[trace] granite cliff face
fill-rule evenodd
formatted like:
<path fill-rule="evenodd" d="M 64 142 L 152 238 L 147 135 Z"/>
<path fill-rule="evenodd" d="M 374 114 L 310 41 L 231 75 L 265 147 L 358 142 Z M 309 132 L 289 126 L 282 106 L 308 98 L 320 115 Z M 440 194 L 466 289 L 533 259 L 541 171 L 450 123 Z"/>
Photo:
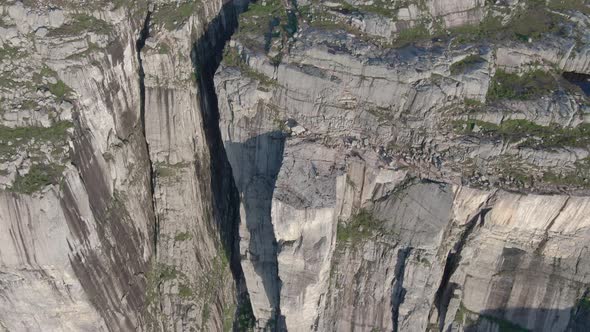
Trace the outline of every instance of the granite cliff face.
<path fill-rule="evenodd" d="M 3 240 L 1 255 L 2 286 L 0 326 L 9 331 L 152 330 L 220 330 L 232 324 L 237 303 L 236 280 L 240 280 L 242 272 L 231 273 L 234 256 L 228 248 L 233 241 L 234 213 L 228 203 L 218 203 L 231 195 L 211 176 L 222 174 L 228 170 L 206 131 L 204 117 L 209 97 L 198 86 L 197 68 L 216 56 L 206 45 L 224 42 L 235 26 L 237 12 L 234 4 L 215 1 L 200 3 L 93 1 L 85 4 L 63 1 L 2 1 L 0 36 L 2 60 L 1 107 L 2 185 L 0 214 Z"/>
<path fill-rule="evenodd" d="M 586 331 L 590 325 L 588 242 L 590 238 L 589 157 L 590 8 L 583 0 L 517 1 L 277 1 L 125 1 L 3 0 L 0 9 L 0 331 L 464 331 Z"/>
<path fill-rule="evenodd" d="M 240 18 L 239 28 L 224 52 L 224 60 L 215 77 L 220 113 L 220 127 L 241 200 L 240 250 L 247 288 L 259 327 L 272 325 L 291 331 L 358 331 L 495 330 L 573 331 L 588 328 L 587 304 L 588 271 L 584 270 L 589 218 L 584 210 L 588 204 L 588 73 L 588 6 L 581 2 L 499 2 L 492 4 L 476 1 L 356 2 L 302 2 L 291 4 L 269 1 L 252 5 Z"/>

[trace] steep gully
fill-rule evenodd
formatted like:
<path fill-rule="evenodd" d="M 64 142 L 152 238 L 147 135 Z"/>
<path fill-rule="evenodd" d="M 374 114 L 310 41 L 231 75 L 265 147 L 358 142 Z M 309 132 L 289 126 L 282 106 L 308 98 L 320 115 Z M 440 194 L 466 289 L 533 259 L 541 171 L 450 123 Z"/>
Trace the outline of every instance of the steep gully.
<path fill-rule="evenodd" d="M 221 61 L 224 47 L 237 27 L 237 17 L 242 8 L 230 2 L 223 7 L 220 13 L 209 25 L 204 34 L 194 45 L 191 56 L 193 67 L 197 77 L 197 88 L 201 97 L 199 106 L 203 117 L 203 125 L 210 156 L 211 187 L 213 194 L 213 204 L 215 219 L 223 244 L 230 262 L 230 267 L 235 281 L 238 294 L 238 309 L 247 312 L 252 312 L 240 261 L 239 236 L 239 196 L 220 132 L 219 125 L 219 114 L 214 83 L 214 75 Z"/>
<path fill-rule="evenodd" d="M 197 86 L 200 97 L 200 108 L 203 118 L 203 125 L 210 154 L 211 166 L 211 186 L 213 193 L 213 205 L 215 213 L 215 217 L 222 241 L 230 259 L 230 266 L 237 286 L 239 307 L 246 312 L 251 312 L 248 293 L 241 264 L 239 227 L 240 219 L 240 203 L 245 204 L 247 217 L 249 217 L 248 202 L 240 202 L 247 199 L 236 183 L 229 157 L 229 152 L 224 144 L 219 126 L 220 119 L 217 98 L 214 81 L 214 76 L 221 62 L 225 45 L 231 38 L 238 24 L 238 15 L 246 8 L 247 3 L 234 2 L 224 5 L 220 13 L 208 26 L 203 36 L 194 45 L 191 55 L 194 69 L 197 76 Z M 271 299 L 275 298 L 273 316 L 268 326 L 260 326 L 266 330 L 275 330 L 280 331 L 287 330 L 284 326 L 284 320 L 280 312 L 280 284 L 275 253 L 269 280 L 263 277 L 263 281 L 267 295 Z M 271 192 L 267 200 L 269 204 L 263 212 L 262 218 L 272 227 L 270 216 L 270 204 Z M 270 232 L 267 238 L 259 240 L 275 243 L 274 233 Z M 270 176 L 276 178 L 281 163 Z M 257 271 L 258 275 L 265 276 L 265 272 Z M 282 159 L 282 148 L 278 148 L 280 156 Z"/>
<path fill-rule="evenodd" d="M 145 82 L 144 84 L 145 75 L 141 53 L 149 36 L 149 28 L 152 12 L 148 8 L 148 11 L 138 38 L 136 42 L 136 49 L 139 68 L 139 72 L 140 104 L 140 118 L 141 130 L 147 153 L 148 159 L 150 155 L 149 144 L 146 137 L 145 110 Z M 155 186 L 154 182 L 155 173 L 153 164 L 151 160 L 148 161 L 149 173 L 150 196 L 152 197 L 152 210 L 155 210 L 154 197 Z M 157 256 L 157 246 L 159 222 L 157 216 L 155 216 L 153 230 L 153 244 L 154 256 Z"/>
<path fill-rule="evenodd" d="M 198 106 L 202 115 L 206 142 L 210 156 L 211 189 L 213 194 L 213 209 L 215 225 L 230 263 L 230 267 L 236 284 L 238 307 L 235 317 L 251 314 L 252 310 L 240 261 L 239 234 L 239 226 L 240 218 L 239 213 L 240 199 L 222 139 L 219 127 L 219 114 L 214 83 L 214 75 L 221 62 L 223 52 L 226 42 L 230 40 L 238 24 L 238 15 L 247 7 L 247 2 L 227 2 L 218 14 L 207 26 L 202 36 L 194 42 L 191 54 L 191 61 L 197 79 L 196 86 L 200 97 Z M 150 34 L 150 20 L 152 12 L 148 10 L 143 26 L 136 43 L 136 47 L 139 66 L 140 104 L 140 113 L 142 132 L 149 158 L 149 145 L 147 141 L 145 129 L 145 88 L 142 56 L 141 52 Z M 153 237 L 154 255 L 157 262 L 157 252 L 159 233 L 159 220 L 155 215 L 153 227 Z M 153 162 L 149 159 L 150 184 L 151 196 L 154 197 L 156 175 Z M 277 303 L 277 316 L 279 307 Z"/>

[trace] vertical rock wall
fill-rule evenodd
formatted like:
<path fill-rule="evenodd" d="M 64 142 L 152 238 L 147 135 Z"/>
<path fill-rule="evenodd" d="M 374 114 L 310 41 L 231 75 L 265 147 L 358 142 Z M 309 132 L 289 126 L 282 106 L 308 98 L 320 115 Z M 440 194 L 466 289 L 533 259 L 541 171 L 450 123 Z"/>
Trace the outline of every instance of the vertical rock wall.
<path fill-rule="evenodd" d="M 216 51 L 201 45 L 222 44 L 235 25 L 236 10 L 233 3 L 218 1 L 177 3 L 167 1 L 120 3 L 94 1 L 81 8 L 79 3 L 61 2 L 57 3 L 6 1 L 0 8 L 3 75 L 12 75 L 24 69 L 33 77 L 5 77 L 33 91 L 2 86 L 2 123 L 13 136 L 2 137 L 3 148 L 24 140 L 28 144 L 6 164 L 8 174 L 3 172 L 0 211 L 0 225 L 4 246 L 0 252 L 2 293 L 0 326 L 10 331 L 149 330 L 221 330 L 231 328 L 237 306 L 235 280 L 240 277 L 239 267 L 232 275 L 234 213 L 229 200 L 225 206 L 218 203 L 231 195 L 231 189 L 218 188 L 213 174 L 219 154 L 205 130 L 206 98 L 200 86 L 199 68 L 216 65 Z M 34 155 L 38 151 L 50 151 L 40 159 Z M 19 60 L 17 52 L 24 52 L 27 62 Z M 27 110 L 22 107 L 26 101 L 35 108 Z M 197 50 L 203 50 L 201 59 L 196 58 Z"/>

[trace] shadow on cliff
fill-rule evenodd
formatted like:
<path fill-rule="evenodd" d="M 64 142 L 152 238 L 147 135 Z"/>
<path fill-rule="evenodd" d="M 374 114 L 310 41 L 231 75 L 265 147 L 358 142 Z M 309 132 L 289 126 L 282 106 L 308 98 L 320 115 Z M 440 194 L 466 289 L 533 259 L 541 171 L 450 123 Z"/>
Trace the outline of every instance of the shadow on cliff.
<path fill-rule="evenodd" d="M 576 297 L 576 291 L 571 287 L 583 289 L 583 285 L 572 285 L 572 281 L 567 281 L 560 277 L 561 263 L 556 259 L 551 263 L 547 264 L 543 257 L 535 253 L 531 253 L 515 248 L 504 248 L 501 262 L 497 268 L 492 282 L 488 287 L 493 290 L 488 296 L 486 306 L 501 309 L 485 310 L 475 316 L 462 305 L 459 309 L 459 313 L 455 317 L 471 318 L 466 320 L 465 331 L 472 332 L 495 331 L 541 331 L 545 332 L 562 331 L 590 331 L 590 300 L 588 300 L 588 290 L 576 301 L 574 306 L 562 309 L 548 308 L 549 305 L 556 305 L 556 299 Z M 511 307 L 509 302 L 514 291 L 515 284 L 517 279 L 526 280 L 524 287 L 520 292 L 517 300 L 523 302 L 534 297 L 542 296 L 541 308 L 521 307 Z M 541 283 L 551 285 L 542 293 L 536 291 L 539 279 Z M 529 271 L 526 275 L 519 272 L 526 260 Z M 450 283 L 448 288 L 453 290 L 461 287 L 454 283 Z"/>
<path fill-rule="evenodd" d="M 557 332 L 565 331 L 572 332 L 583 332 L 590 331 L 590 304 L 585 300 L 580 302 L 575 307 L 563 309 L 531 308 L 513 308 L 483 311 L 476 317 L 470 320 L 463 309 L 462 316 L 467 318 L 464 331 L 469 332 L 503 331 L 512 332 L 530 331 Z"/>
<path fill-rule="evenodd" d="M 211 21 L 202 37 L 195 42 L 191 55 L 197 81 L 197 88 L 200 96 L 199 101 L 206 141 L 210 154 L 211 187 L 213 198 L 214 215 L 227 255 L 230 259 L 232 272 L 237 281 L 242 279 L 242 272 L 236 252 L 237 221 L 239 220 L 237 204 L 238 200 L 238 195 L 232 176 L 232 171 L 225 152 L 219 128 L 219 116 L 217 100 L 214 84 L 214 74 L 219 65 L 225 43 L 230 39 L 237 25 L 238 10 L 231 1 L 223 6 L 219 14 Z"/>
<path fill-rule="evenodd" d="M 238 311 L 252 312 L 250 308 L 243 309 L 244 306 L 250 307 L 249 295 L 245 283 L 241 262 L 239 243 L 240 203 L 240 196 L 244 194 L 236 185 L 234 174 L 223 143 L 219 125 L 219 115 L 218 102 L 214 82 L 214 75 L 221 61 L 225 43 L 230 39 L 238 24 L 238 14 L 245 9 L 248 1 L 241 0 L 226 3 L 218 15 L 208 26 L 204 34 L 193 46 L 192 59 L 197 81 L 197 86 L 200 97 L 200 107 L 203 118 L 203 125 L 210 154 L 211 189 L 213 194 L 213 201 L 215 220 L 228 257 L 230 262 L 230 267 L 238 289 L 239 302 Z M 258 223 L 263 224 L 266 231 L 270 222 L 270 200 L 278 169 L 273 176 L 259 179 L 268 184 L 261 187 L 272 189 L 264 189 L 256 193 L 261 196 L 260 202 L 268 202 L 257 208 L 261 211 L 260 217 L 262 222 L 254 220 L 254 215 L 249 207 L 254 207 L 256 199 L 245 201 L 247 225 Z M 270 299 L 277 299 L 273 304 L 278 318 L 279 313 L 278 280 L 278 272 L 276 268 L 276 255 L 274 255 L 274 264 L 268 265 L 274 269 L 270 274 L 271 278 L 263 278 L 264 286 Z M 270 228 L 272 247 L 276 246 L 273 229 Z M 254 237 L 250 240 L 262 243 L 268 239 Z M 283 142 L 279 142 L 280 155 L 282 159 L 282 146 Z M 229 147 L 232 151 L 231 155 L 240 148 L 236 147 Z M 280 323 L 275 329 L 285 330 Z M 257 271 L 262 276 L 268 276 L 262 271 Z M 277 318 L 279 322 L 285 320 Z M 278 163 L 280 169 L 281 159 Z M 261 267 L 266 271 L 267 267 Z"/>
<path fill-rule="evenodd" d="M 277 245 L 271 217 L 272 199 L 278 174 L 282 166 L 285 137 L 280 130 L 259 135 L 240 143 L 226 142 L 227 155 L 233 167 L 233 173 L 242 204 L 247 229 L 250 235 L 247 255 L 253 266 L 257 275 L 261 278 L 267 296 L 275 312 L 279 330 L 284 321 L 280 316 L 279 309 L 281 284 L 278 276 Z"/>

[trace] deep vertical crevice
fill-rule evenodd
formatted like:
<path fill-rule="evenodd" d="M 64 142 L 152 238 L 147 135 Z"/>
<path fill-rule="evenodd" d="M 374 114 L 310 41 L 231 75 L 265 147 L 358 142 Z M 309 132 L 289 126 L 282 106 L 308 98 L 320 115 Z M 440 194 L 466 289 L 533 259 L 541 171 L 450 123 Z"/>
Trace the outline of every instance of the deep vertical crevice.
<path fill-rule="evenodd" d="M 278 263 L 279 244 L 277 244 L 271 212 L 276 183 L 283 161 L 285 138 L 284 132 L 279 131 L 273 131 L 251 137 L 244 141 L 232 142 L 226 142 L 225 147 L 231 164 L 240 168 L 234 176 L 240 197 L 241 211 L 241 219 L 250 233 L 250 239 L 247 245 L 249 258 L 252 267 L 260 279 L 261 285 L 269 301 L 272 310 L 267 326 L 263 319 L 259 321 L 260 326 L 272 330 L 276 328 L 280 331 L 284 330 L 285 320 L 280 311 L 280 295 L 282 284 L 279 276 Z M 256 167 L 261 161 L 261 157 L 265 165 L 264 171 Z M 263 156 L 258 151 L 264 151 Z"/>
<path fill-rule="evenodd" d="M 220 119 L 214 81 L 214 75 L 221 62 L 225 45 L 231 38 L 238 24 L 238 15 L 244 9 L 242 5 L 230 2 L 224 5 L 217 17 L 209 23 L 205 32 L 201 38 L 195 42 L 192 53 L 192 58 L 198 92 L 206 142 L 210 155 L 211 186 L 213 198 L 214 217 L 225 251 L 230 263 L 230 268 L 236 284 L 238 305 L 234 325 L 234 330 L 239 329 L 238 316 L 252 315 L 252 309 L 241 264 L 239 243 L 240 239 L 239 234 L 240 215 L 239 213 L 240 199 L 223 141 L 219 125 Z"/>
<path fill-rule="evenodd" d="M 403 286 L 407 260 L 410 255 L 413 248 L 411 247 L 399 249 L 397 256 L 397 260 L 394 272 L 395 276 L 392 289 L 393 289 L 391 302 L 392 306 L 392 317 L 393 331 L 396 332 L 399 330 L 399 308 L 404 301 L 406 292 L 406 290 Z"/>
<path fill-rule="evenodd" d="M 136 48 L 138 63 L 140 98 L 140 118 L 141 130 L 145 143 L 149 173 L 149 180 L 150 194 L 152 205 L 152 209 L 155 213 L 155 199 L 154 195 L 155 191 L 155 175 L 151 158 L 149 146 L 149 142 L 147 141 L 146 130 L 146 121 L 145 116 L 146 108 L 145 104 L 146 104 L 145 98 L 146 94 L 145 89 L 145 74 L 143 66 L 143 62 L 141 53 L 145 45 L 147 38 L 149 38 L 149 31 L 151 16 L 152 12 L 148 9 L 140 34 L 136 42 Z M 157 251 L 159 228 L 159 223 L 157 214 L 154 214 L 153 237 L 153 243 L 154 257 L 157 256 Z"/>
<path fill-rule="evenodd" d="M 478 224 L 483 224 L 483 220 L 488 212 L 492 209 L 488 208 L 484 208 L 468 222 L 464 230 L 460 235 L 459 239 L 447 256 L 440 284 L 435 295 L 435 301 L 434 303 L 438 313 L 439 329 L 442 331 L 445 321 L 449 303 L 455 290 L 459 285 L 449 281 L 457 269 L 461 260 L 462 251 L 470 235 Z"/>

